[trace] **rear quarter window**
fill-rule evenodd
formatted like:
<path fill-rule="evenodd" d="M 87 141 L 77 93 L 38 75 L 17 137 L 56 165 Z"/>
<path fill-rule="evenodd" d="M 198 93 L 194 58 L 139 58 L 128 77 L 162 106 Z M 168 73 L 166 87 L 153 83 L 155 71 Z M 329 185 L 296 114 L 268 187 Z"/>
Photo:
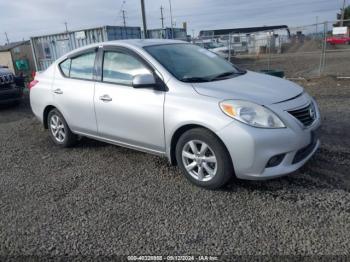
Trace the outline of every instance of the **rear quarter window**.
<path fill-rule="evenodd" d="M 59 66 L 61 71 L 64 76 L 69 77 L 70 72 L 71 60 L 72 59 L 66 59 L 66 60 L 60 63 Z"/>

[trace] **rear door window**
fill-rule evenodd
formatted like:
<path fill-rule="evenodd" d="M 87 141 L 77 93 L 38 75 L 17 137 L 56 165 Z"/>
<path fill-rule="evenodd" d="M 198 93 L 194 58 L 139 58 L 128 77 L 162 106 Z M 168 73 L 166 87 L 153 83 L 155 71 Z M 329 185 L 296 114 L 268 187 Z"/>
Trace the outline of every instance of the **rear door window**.
<path fill-rule="evenodd" d="M 93 73 L 94 65 L 96 54 L 95 52 L 90 52 L 92 53 L 87 53 L 71 59 L 70 73 L 70 77 L 73 78 L 92 80 L 93 78 Z"/>

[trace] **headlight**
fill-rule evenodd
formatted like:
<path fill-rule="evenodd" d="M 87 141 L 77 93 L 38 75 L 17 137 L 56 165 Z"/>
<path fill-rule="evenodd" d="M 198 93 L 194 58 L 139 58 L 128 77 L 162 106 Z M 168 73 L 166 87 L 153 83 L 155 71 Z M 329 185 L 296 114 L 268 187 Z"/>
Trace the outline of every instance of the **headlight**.
<path fill-rule="evenodd" d="M 251 126 L 262 128 L 284 128 L 285 126 L 279 117 L 274 113 L 268 109 L 264 107 L 251 102 L 240 100 L 227 100 L 220 103 L 220 108 L 226 115 Z"/>

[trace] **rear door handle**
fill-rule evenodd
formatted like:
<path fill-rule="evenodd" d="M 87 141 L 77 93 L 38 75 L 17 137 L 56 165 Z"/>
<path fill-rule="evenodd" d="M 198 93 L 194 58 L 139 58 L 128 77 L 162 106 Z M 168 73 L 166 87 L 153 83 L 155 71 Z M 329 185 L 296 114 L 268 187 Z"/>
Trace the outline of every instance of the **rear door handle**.
<path fill-rule="evenodd" d="M 103 95 L 102 97 L 101 95 L 99 99 L 103 101 L 104 102 L 108 102 L 112 101 L 112 98 L 108 95 Z"/>
<path fill-rule="evenodd" d="M 63 94 L 63 91 L 60 89 L 55 89 L 53 92 L 56 94 Z"/>

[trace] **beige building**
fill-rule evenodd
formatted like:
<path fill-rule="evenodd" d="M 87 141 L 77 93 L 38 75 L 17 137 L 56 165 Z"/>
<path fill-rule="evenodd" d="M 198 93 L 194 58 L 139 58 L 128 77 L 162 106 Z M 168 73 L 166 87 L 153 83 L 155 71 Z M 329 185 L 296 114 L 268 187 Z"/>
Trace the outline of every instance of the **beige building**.
<path fill-rule="evenodd" d="M 0 46 L 0 66 L 7 66 L 11 71 L 17 75 L 21 73 L 25 74 L 30 75 L 31 72 L 35 70 L 35 67 L 31 48 L 30 41 L 23 41 L 17 42 L 7 44 L 3 46 Z"/>

